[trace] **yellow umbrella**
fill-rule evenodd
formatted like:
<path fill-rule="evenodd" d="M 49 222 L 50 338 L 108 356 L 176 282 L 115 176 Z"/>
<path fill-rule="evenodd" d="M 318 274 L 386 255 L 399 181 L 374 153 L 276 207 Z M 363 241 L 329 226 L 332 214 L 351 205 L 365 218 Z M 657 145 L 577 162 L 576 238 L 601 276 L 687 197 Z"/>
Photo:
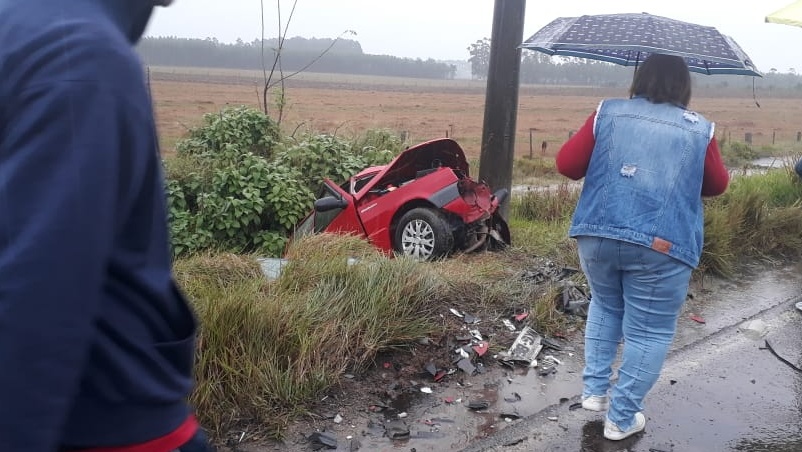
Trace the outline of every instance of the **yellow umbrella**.
<path fill-rule="evenodd" d="M 765 21 L 771 23 L 776 23 L 795 26 L 802 27 L 802 0 L 799 0 L 765 17 Z"/>

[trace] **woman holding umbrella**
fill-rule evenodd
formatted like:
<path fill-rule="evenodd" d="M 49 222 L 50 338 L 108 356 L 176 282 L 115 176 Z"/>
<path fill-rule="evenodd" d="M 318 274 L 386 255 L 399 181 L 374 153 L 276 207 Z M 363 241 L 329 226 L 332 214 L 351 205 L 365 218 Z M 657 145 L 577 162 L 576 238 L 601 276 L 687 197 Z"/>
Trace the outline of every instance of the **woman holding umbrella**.
<path fill-rule="evenodd" d="M 556 161 L 558 172 L 574 180 L 586 179 L 568 233 L 577 240 L 581 265 L 588 279 L 592 295 L 585 333 L 585 356 L 583 408 L 595 411 L 607 411 L 603 435 L 610 440 L 621 440 L 643 430 L 646 424 L 642 402 L 658 378 L 676 329 L 677 319 L 686 296 L 692 270 L 698 265 L 703 245 L 703 214 L 702 197 L 722 194 L 730 181 L 714 136 L 714 124 L 699 114 L 687 109 L 691 96 L 691 79 L 687 64 L 682 57 L 653 53 L 637 69 L 630 91 L 630 99 L 605 99 L 577 133 L 560 148 Z M 618 380 L 609 395 L 612 368 L 619 342 L 623 339 L 624 345 Z"/>

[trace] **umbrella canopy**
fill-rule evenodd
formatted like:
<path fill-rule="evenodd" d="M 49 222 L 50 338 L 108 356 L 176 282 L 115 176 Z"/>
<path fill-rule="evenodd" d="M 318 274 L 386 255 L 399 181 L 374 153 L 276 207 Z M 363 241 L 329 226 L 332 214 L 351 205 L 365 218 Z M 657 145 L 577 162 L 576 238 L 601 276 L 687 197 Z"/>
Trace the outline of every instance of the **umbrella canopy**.
<path fill-rule="evenodd" d="M 771 23 L 776 23 L 795 26 L 802 27 L 802 0 L 799 0 L 765 17 L 765 21 Z"/>
<path fill-rule="evenodd" d="M 615 14 L 557 18 L 522 43 L 521 47 L 550 54 L 579 57 L 605 61 L 627 66 L 636 66 L 652 53 L 660 53 L 684 57 L 691 71 L 706 74 L 731 74 L 761 76 L 748 56 L 731 37 L 724 35 L 714 28 L 643 13 L 639 14 Z"/>

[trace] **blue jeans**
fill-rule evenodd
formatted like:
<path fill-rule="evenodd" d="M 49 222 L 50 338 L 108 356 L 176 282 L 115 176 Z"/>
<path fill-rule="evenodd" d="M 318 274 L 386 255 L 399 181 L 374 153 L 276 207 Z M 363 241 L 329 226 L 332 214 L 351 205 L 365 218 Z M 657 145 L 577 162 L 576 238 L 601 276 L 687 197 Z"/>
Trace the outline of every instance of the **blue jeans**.
<path fill-rule="evenodd" d="M 577 240 L 581 265 L 590 285 L 591 299 L 585 330 L 585 368 L 583 374 L 584 387 L 583 396 L 605 396 L 608 392 L 612 370 L 619 342 L 624 339 L 622 359 L 617 382 L 612 391 L 607 418 L 623 430 L 629 429 L 634 422 L 634 414 L 642 410 L 642 401 L 657 380 L 675 333 L 678 316 L 687 294 L 692 268 L 676 259 L 643 246 L 616 240 L 581 235 Z"/>

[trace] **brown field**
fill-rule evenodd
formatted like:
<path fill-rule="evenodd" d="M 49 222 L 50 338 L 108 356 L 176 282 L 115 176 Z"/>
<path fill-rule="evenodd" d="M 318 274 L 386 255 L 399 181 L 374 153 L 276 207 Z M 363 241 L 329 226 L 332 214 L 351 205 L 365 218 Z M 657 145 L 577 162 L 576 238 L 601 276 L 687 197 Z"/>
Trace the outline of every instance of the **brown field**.
<path fill-rule="evenodd" d="M 282 129 L 290 135 L 297 130 L 335 133 L 349 137 L 371 128 L 386 128 L 399 132 L 407 132 L 410 143 L 448 135 L 459 141 L 470 158 L 478 158 L 484 117 L 485 82 L 464 80 L 424 80 L 307 73 L 288 80 L 285 88 L 287 103 L 282 121 Z M 217 111 L 226 105 L 259 105 L 261 73 L 252 71 L 175 68 L 151 68 L 150 80 L 163 151 L 170 154 L 175 143 L 189 128 L 198 124 L 204 113 Z M 734 141 L 743 141 L 746 133 L 751 133 L 756 146 L 774 146 L 778 148 L 798 148 L 797 133 L 802 130 L 802 99 L 757 90 L 758 109 L 752 97 L 752 89 L 731 89 L 727 95 L 696 89 L 691 107 L 716 122 L 719 140 L 725 137 Z M 546 155 L 554 155 L 571 130 L 577 130 L 603 97 L 626 95 L 621 89 L 529 86 L 525 85 L 520 88 L 516 141 L 516 156 L 541 155 L 541 142 L 547 141 Z M 530 130 L 533 137 L 530 150 Z"/>

